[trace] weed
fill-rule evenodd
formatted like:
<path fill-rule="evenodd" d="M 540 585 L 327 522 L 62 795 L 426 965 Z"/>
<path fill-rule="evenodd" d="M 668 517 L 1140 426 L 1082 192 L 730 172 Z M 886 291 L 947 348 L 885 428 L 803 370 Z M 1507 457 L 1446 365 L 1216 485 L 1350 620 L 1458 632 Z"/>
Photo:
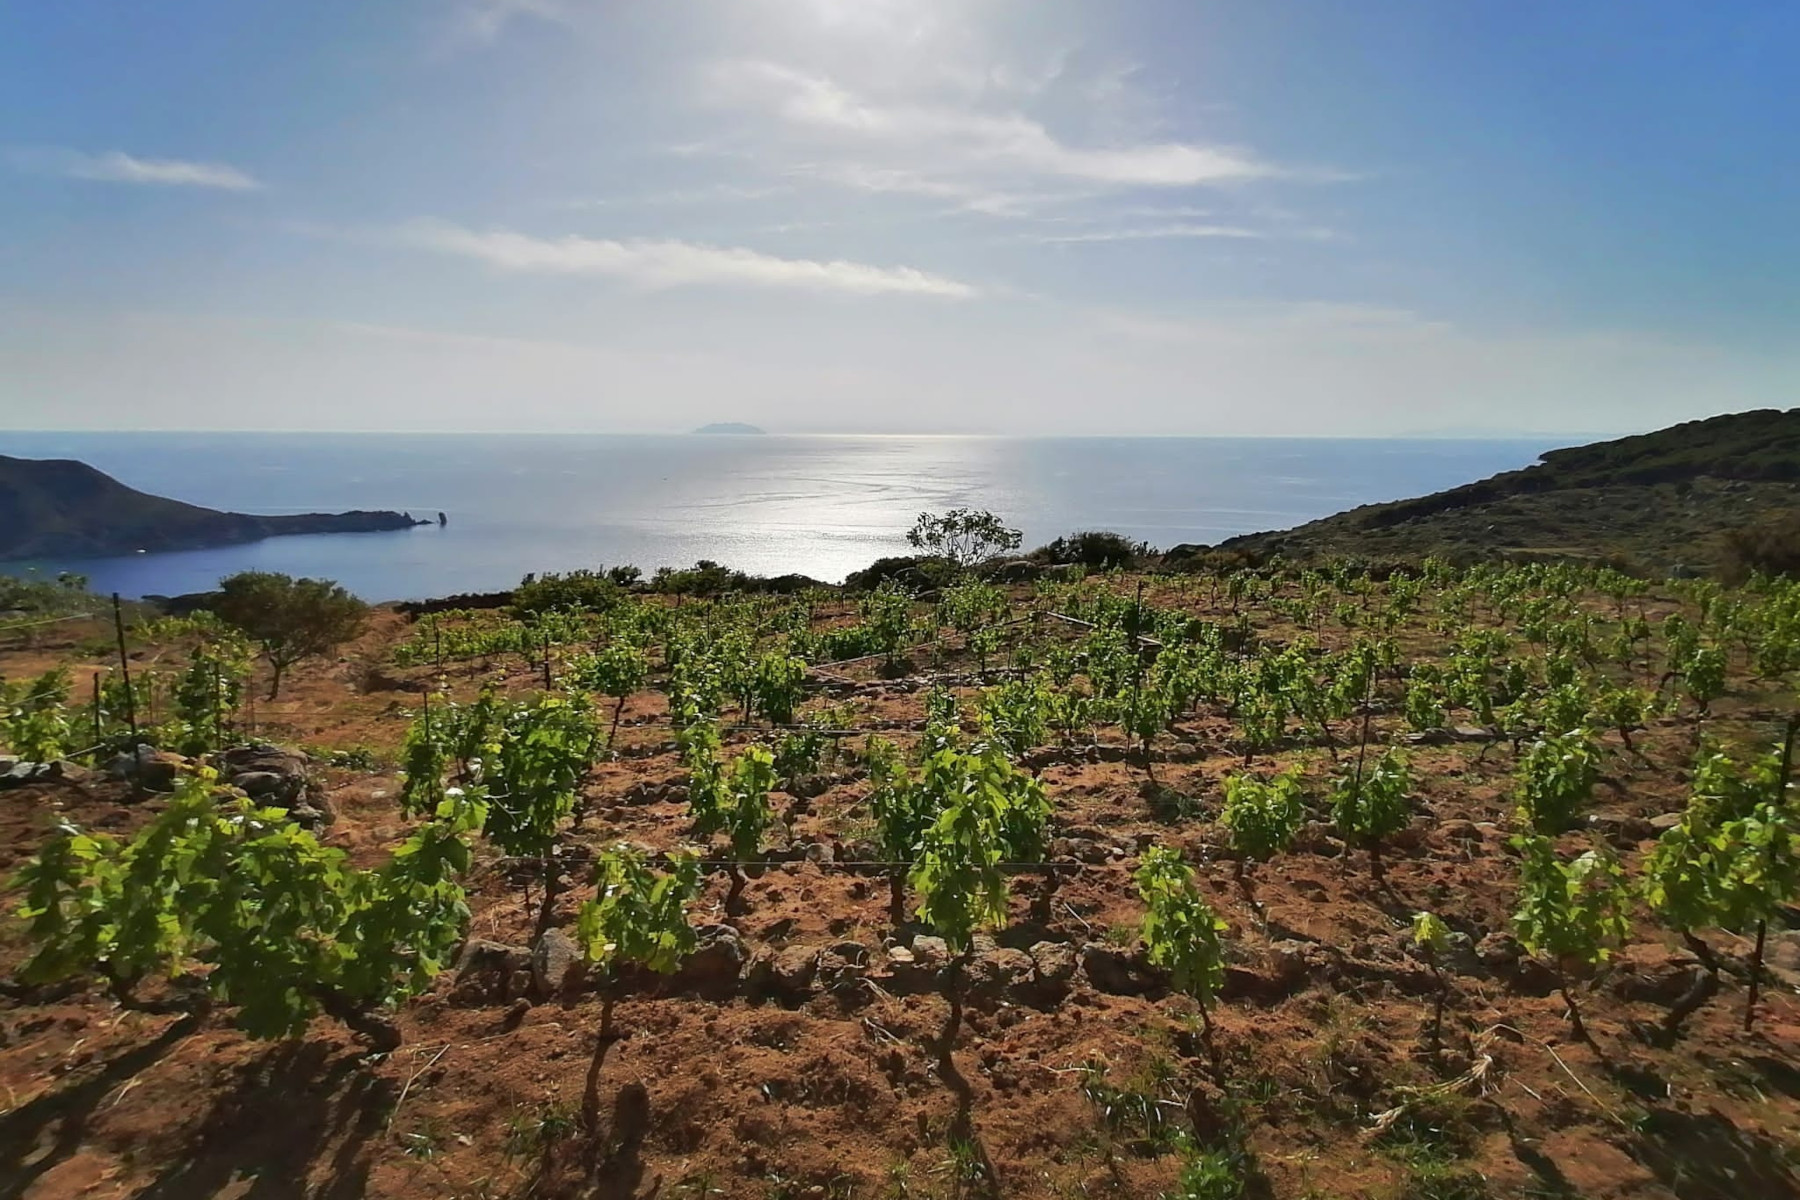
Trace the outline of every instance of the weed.
<path fill-rule="evenodd" d="M 399 1138 L 403 1152 L 410 1156 L 426 1161 L 434 1159 L 442 1150 L 441 1131 L 431 1122 L 414 1131 L 402 1134 Z"/>
<path fill-rule="evenodd" d="M 724 1195 L 724 1191 L 718 1184 L 716 1176 L 710 1171 L 701 1171 L 684 1177 L 673 1185 L 671 1193 L 686 1200 L 705 1200 L 706 1197 Z"/>
<path fill-rule="evenodd" d="M 1150 784 L 1146 791 L 1146 800 L 1152 815 L 1156 820 L 1166 823 L 1194 820 L 1205 813 L 1200 799 L 1162 784 Z"/>
<path fill-rule="evenodd" d="M 1465 1165 L 1438 1160 L 1426 1159 L 1406 1164 L 1406 1173 L 1393 1194 L 1393 1200 L 1488 1200 L 1493 1194 L 1484 1175 Z"/>
<path fill-rule="evenodd" d="M 380 756 L 371 748 L 361 745 L 347 748 L 337 748 L 310 746 L 305 748 L 307 755 L 317 761 L 322 761 L 332 767 L 356 771 L 375 771 L 381 769 L 382 763 Z"/>
<path fill-rule="evenodd" d="M 546 1100 L 541 1102 L 532 1110 L 517 1109 L 509 1119 L 504 1144 L 504 1152 L 509 1159 L 544 1155 L 554 1146 L 572 1136 L 577 1130 L 577 1114 L 565 1105 Z"/>
<path fill-rule="evenodd" d="M 1185 1136 L 1181 1122 L 1185 1115 L 1184 1107 L 1171 1093 L 1176 1071 L 1168 1059 L 1153 1055 L 1123 1088 L 1107 1083 L 1105 1065 L 1095 1059 L 1083 1064 L 1080 1087 L 1083 1096 L 1095 1107 L 1106 1130 L 1125 1139 L 1136 1153 L 1151 1158 L 1178 1148 Z"/>
<path fill-rule="evenodd" d="M 1474 1101 L 1456 1092 L 1435 1092 L 1412 1099 L 1376 1139 L 1376 1145 L 1396 1157 L 1408 1159 L 1421 1156 L 1449 1159 L 1466 1157 L 1474 1151 L 1479 1134 L 1475 1121 Z"/>
<path fill-rule="evenodd" d="M 1205 1150 L 1193 1152 L 1184 1165 L 1174 1189 L 1161 1194 L 1161 1200 L 1237 1200 L 1245 1193 L 1246 1175 L 1242 1154 L 1231 1150 Z"/>
<path fill-rule="evenodd" d="M 1471 1119 L 1471 1102 L 1457 1094 L 1442 1094 L 1412 1102 L 1376 1140 L 1376 1145 L 1405 1170 L 1392 1200 L 1483 1200 L 1491 1194 L 1485 1176 L 1461 1161 L 1474 1151 L 1478 1133 Z"/>
<path fill-rule="evenodd" d="M 990 1191 L 993 1183 L 989 1173 L 986 1156 L 975 1138 L 952 1137 L 947 1144 L 948 1157 L 945 1165 L 951 1176 L 954 1194 L 979 1193 Z"/>

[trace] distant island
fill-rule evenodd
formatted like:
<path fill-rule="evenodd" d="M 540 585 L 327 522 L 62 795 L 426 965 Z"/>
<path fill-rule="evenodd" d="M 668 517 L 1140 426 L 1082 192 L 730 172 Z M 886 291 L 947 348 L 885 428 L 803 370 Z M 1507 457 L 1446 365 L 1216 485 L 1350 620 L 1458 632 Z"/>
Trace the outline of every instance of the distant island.
<path fill-rule="evenodd" d="M 693 433 L 703 435 L 765 435 L 767 431 L 754 425 L 740 422 L 720 422 L 704 425 L 692 431 Z"/>
<path fill-rule="evenodd" d="M 1169 552 L 1175 560 L 1207 550 L 1232 552 L 1257 561 L 1271 556 L 1313 561 L 1345 556 L 1402 563 L 1434 554 L 1454 561 L 1503 558 L 1532 559 L 1619 560 L 1653 571 L 1716 569 L 1746 542 L 1800 518 L 1800 410 L 1767 409 L 1691 421 L 1655 432 L 1545 452 L 1538 464 L 1423 497 L 1363 506 L 1287 530 L 1234 537 L 1214 547 L 1180 546 Z"/>
<path fill-rule="evenodd" d="M 215 510 L 137 491 L 85 463 L 71 460 L 39 460 L 0 456 L 0 561 L 39 558 L 82 558 L 219 547 L 286 535 L 400 530 L 427 523 L 396 511 L 353 511 L 334 514 L 255 515 Z"/>

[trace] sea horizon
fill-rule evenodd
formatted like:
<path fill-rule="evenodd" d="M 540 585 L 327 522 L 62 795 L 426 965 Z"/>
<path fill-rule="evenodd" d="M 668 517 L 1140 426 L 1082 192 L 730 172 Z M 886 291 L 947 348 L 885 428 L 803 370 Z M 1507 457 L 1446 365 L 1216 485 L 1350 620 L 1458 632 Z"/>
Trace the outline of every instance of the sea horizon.
<path fill-rule="evenodd" d="M 168 431 L 16 431 L 0 434 L 0 453 L 81 460 L 144 492 L 224 510 L 267 514 L 389 508 L 433 521 L 431 525 L 398 532 L 284 537 L 212 549 L 3 564 L 6 573 L 75 571 L 99 591 L 135 597 L 205 591 L 236 570 L 257 569 L 336 579 L 365 599 L 378 602 L 502 590 L 528 573 L 631 564 L 647 572 L 708 560 L 759 575 L 801 574 L 832 583 L 886 555 L 908 553 L 904 535 L 919 512 L 961 507 L 988 509 L 1022 531 L 1025 550 L 1085 528 L 1112 530 L 1162 549 L 1289 527 L 1356 506 L 1425 494 L 1528 465 L 1563 439 L 782 434 L 373 433 Z"/>

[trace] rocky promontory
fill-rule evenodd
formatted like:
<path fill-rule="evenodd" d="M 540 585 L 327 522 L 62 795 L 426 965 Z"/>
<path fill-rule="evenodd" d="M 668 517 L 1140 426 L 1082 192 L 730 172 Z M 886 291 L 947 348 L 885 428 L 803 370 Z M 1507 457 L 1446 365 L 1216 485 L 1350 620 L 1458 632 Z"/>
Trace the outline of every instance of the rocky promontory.
<path fill-rule="evenodd" d="M 215 510 L 139 491 L 84 463 L 71 460 L 42 460 L 0 456 L 0 560 L 101 557 L 123 554 L 213 548 L 282 535 L 390 531 L 426 524 L 403 512 L 385 511 L 259 515 Z"/>

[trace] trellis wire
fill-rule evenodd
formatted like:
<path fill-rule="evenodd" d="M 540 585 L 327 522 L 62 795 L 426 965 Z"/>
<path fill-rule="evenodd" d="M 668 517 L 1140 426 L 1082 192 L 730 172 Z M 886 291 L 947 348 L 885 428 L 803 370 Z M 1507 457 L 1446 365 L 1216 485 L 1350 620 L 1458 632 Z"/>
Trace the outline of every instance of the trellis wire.
<path fill-rule="evenodd" d="M 96 614 L 90 612 L 65 616 L 29 621 L 10 622 L 0 625 L 0 635 L 23 629 L 39 626 L 72 621 L 92 619 Z"/>

